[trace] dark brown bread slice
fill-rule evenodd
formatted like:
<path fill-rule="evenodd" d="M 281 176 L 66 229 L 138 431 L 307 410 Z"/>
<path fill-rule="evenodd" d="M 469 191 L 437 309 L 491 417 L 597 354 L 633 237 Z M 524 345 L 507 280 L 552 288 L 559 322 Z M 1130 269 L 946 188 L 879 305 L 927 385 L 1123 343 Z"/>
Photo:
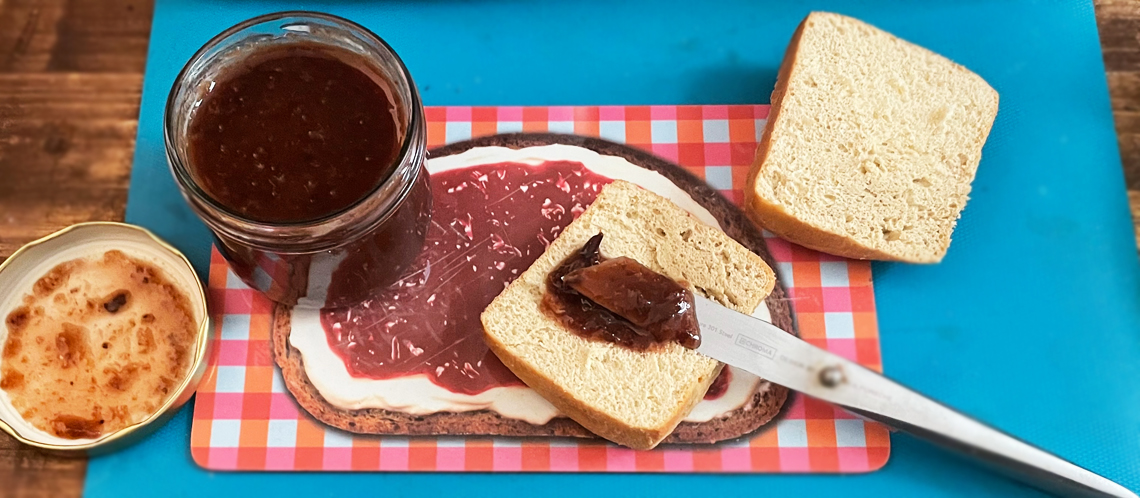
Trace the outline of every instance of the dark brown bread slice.
<path fill-rule="evenodd" d="M 347 431 L 365 434 L 428 435 L 548 436 L 593 437 L 591 433 L 573 421 L 559 417 L 543 425 L 534 425 L 520 420 L 505 418 L 490 410 L 455 413 L 447 412 L 428 415 L 412 415 L 380 409 L 344 410 L 329 404 L 307 379 L 300 353 L 288 343 L 291 308 L 278 305 L 274 315 L 272 337 L 275 360 L 281 369 L 286 386 L 304 410 L 321 422 Z M 769 266 L 776 267 L 761 233 L 738 208 L 705 183 L 678 166 L 640 150 L 599 139 L 570 135 L 522 133 L 484 137 L 449 145 L 429 152 L 431 158 L 457 154 L 476 147 L 499 146 L 513 148 L 559 144 L 579 146 L 606 155 L 622 157 L 634 164 L 659 173 L 686 192 L 717 219 L 725 233 L 763 258 Z M 769 389 L 759 390 L 747 404 L 724 417 L 701 423 L 683 422 L 663 443 L 709 443 L 742 437 L 755 431 L 778 415 L 789 394 L 787 388 L 762 381 Z M 785 288 L 779 281 L 766 300 L 774 324 L 794 334 L 794 320 Z"/>

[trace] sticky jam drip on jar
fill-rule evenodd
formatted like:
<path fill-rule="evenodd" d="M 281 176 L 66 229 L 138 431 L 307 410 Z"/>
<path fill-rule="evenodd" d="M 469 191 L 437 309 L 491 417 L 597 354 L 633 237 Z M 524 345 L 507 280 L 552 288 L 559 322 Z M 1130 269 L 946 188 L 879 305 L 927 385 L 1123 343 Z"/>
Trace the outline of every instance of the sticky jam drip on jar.
<path fill-rule="evenodd" d="M 599 233 L 590 239 L 580 250 L 568 257 L 548 275 L 542 302 L 544 311 L 555 317 L 574 333 L 587 338 L 609 341 L 638 351 L 646 351 L 673 340 L 693 350 L 700 345 L 699 325 L 696 319 L 692 293 L 684 285 L 627 257 L 605 258 L 599 253 L 603 235 Z"/>

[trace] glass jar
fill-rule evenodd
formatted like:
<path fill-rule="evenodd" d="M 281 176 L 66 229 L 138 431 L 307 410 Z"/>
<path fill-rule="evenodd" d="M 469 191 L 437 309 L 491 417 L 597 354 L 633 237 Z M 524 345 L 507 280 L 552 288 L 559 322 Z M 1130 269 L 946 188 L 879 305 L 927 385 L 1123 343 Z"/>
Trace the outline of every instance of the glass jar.
<path fill-rule="evenodd" d="M 422 104 L 412 78 L 398 56 L 382 39 L 355 23 L 330 15 L 307 12 L 282 12 L 258 17 L 239 24 L 214 37 L 193 56 L 176 79 L 167 101 L 164 126 L 165 145 L 170 168 L 185 199 L 215 235 L 218 248 L 233 270 L 248 285 L 265 293 L 270 299 L 283 304 L 334 308 L 360 302 L 374 290 L 393 284 L 421 250 L 430 219 L 431 191 L 426 170 L 426 128 Z M 389 91 L 387 97 L 395 104 L 397 128 L 394 136 L 402 136 L 394 164 L 359 164 L 359 168 L 390 168 L 390 172 L 370 191 L 348 206 L 304 221 L 272 222 L 253 220 L 221 202 L 207 191 L 192 159 L 189 131 L 197 110 L 217 82 L 242 69 L 250 56 L 296 43 L 318 46 L 359 70 Z"/>

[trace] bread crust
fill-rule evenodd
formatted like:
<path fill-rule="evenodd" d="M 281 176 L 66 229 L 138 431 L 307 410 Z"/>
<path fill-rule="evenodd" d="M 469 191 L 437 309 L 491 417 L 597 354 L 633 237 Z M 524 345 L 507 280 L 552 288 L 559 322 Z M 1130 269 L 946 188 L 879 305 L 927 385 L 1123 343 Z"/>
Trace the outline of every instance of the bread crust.
<path fill-rule="evenodd" d="M 285 385 L 303 409 L 320 422 L 354 433 L 420 436 L 435 435 L 530 436 L 591 438 L 595 435 L 567 417 L 558 417 L 543 425 L 503 417 L 489 410 L 454 413 L 446 412 L 427 415 L 415 415 L 380 409 L 347 410 L 336 407 L 325 400 L 308 380 L 300 352 L 289 344 L 291 307 L 279 305 L 274 310 L 271 338 L 275 361 L 281 369 Z M 623 157 L 632 163 L 660 173 L 688 193 L 720 222 L 724 232 L 761 257 L 770 267 L 775 265 L 759 230 L 749 222 L 742 212 L 705 183 L 678 166 L 639 150 L 599 139 L 571 135 L 520 133 L 487 137 L 449 145 L 429 152 L 432 158 L 453 155 L 475 147 L 498 146 L 517 148 L 555 144 L 575 145 L 593 150 L 601 154 Z M 681 422 L 662 443 L 705 444 L 747 436 L 774 419 L 785 405 L 790 392 L 786 388 L 762 380 L 761 386 L 745 405 L 721 418 L 699 423 Z M 766 301 L 774 324 L 792 334 L 795 330 L 795 322 L 786 291 L 778 280 Z M 642 435 L 646 440 L 659 441 L 663 435 L 649 431 Z M 525 371 L 517 365 L 506 365 L 514 372 Z M 523 380 L 529 384 L 533 381 L 523 373 Z M 488 344 L 494 351 L 496 344 Z M 706 380 L 710 384 L 715 377 Z"/>
<path fill-rule="evenodd" d="M 851 238 L 820 229 L 793 216 L 780 206 L 769 202 L 758 194 L 757 183 L 770 151 L 773 131 L 779 128 L 784 99 L 797 64 L 798 53 L 804 29 L 813 16 L 829 14 L 813 12 L 802 21 L 795 31 L 785 53 L 770 100 L 771 105 L 767 123 L 759 141 L 756 154 L 748 176 L 745 191 L 745 212 L 753 222 L 789 241 L 807 248 L 842 257 L 853 259 L 895 261 L 914 263 L 939 263 L 945 254 L 946 248 L 932 258 L 909 258 L 902 255 L 889 253 L 864 245 Z M 992 98 L 988 112 L 992 116 L 996 116 L 998 108 L 998 93 L 991 88 Z M 992 117 L 978 138 L 978 142 L 984 142 L 994 124 Z M 954 64 L 971 75 L 963 66 Z"/>
<path fill-rule="evenodd" d="M 810 19 L 810 14 L 798 25 L 786 50 L 770 100 L 771 104 L 767 122 L 758 144 L 756 154 L 747 179 L 748 186 L 745 190 L 745 213 L 755 223 L 791 242 L 811 249 L 854 259 L 894 259 L 891 255 L 866 247 L 847 238 L 822 230 L 796 219 L 779 206 L 768 202 L 757 194 L 756 184 L 771 147 L 772 134 L 780 122 L 783 99 L 787 92 L 795 64 L 803 32 Z"/>
<path fill-rule="evenodd" d="M 271 341 L 275 360 L 281 370 L 285 385 L 304 411 L 318 421 L 339 429 L 359 434 L 425 436 L 433 435 L 528 436 L 593 438 L 594 434 L 568 418 L 558 417 L 543 425 L 535 425 L 521 420 L 505 418 L 490 410 L 483 410 L 457 413 L 444 412 L 427 415 L 416 415 L 380 409 L 345 410 L 337 407 L 325 400 L 307 378 L 301 354 L 288 343 L 291 307 L 279 305 L 275 308 Z M 745 405 L 721 418 L 701 423 L 681 422 L 662 444 L 710 444 L 749 435 L 774 419 L 785 405 L 790 392 L 782 386 L 761 381 L 768 386 L 766 390 L 758 390 Z M 646 434 L 649 438 L 660 439 L 658 434 Z"/>

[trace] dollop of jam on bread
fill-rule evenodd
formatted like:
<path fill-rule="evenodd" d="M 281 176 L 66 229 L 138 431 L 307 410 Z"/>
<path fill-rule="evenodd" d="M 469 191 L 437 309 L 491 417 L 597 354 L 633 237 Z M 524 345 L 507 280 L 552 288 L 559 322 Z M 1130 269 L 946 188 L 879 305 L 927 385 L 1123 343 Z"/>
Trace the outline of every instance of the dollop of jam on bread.
<path fill-rule="evenodd" d="M 609 341 L 639 351 L 648 350 L 659 344 L 674 341 L 690 349 L 700 346 L 700 334 L 692 294 L 685 285 L 656 272 L 629 257 L 605 258 L 599 253 L 603 235 L 599 233 L 591 238 L 579 251 L 568 257 L 548 275 L 546 290 L 542 302 L 545 311 L 555 317 L 570 330 L 584 337 Z"/>
<path fill-rule="evenodd" d="M 195 351 L 197 328 L 188 297 L 169 282 L 158 268 L 113 249 L 99 256 L 68 261 L 57 265 L 34 283 L 32 290 L 6 318 L 7 335 L 0 360 L 0 385 L 22 417 L 34 426 L 50 434 L 67 439 L 95 439 L 145 420 L 168 400 L 187 373 Z"/>

